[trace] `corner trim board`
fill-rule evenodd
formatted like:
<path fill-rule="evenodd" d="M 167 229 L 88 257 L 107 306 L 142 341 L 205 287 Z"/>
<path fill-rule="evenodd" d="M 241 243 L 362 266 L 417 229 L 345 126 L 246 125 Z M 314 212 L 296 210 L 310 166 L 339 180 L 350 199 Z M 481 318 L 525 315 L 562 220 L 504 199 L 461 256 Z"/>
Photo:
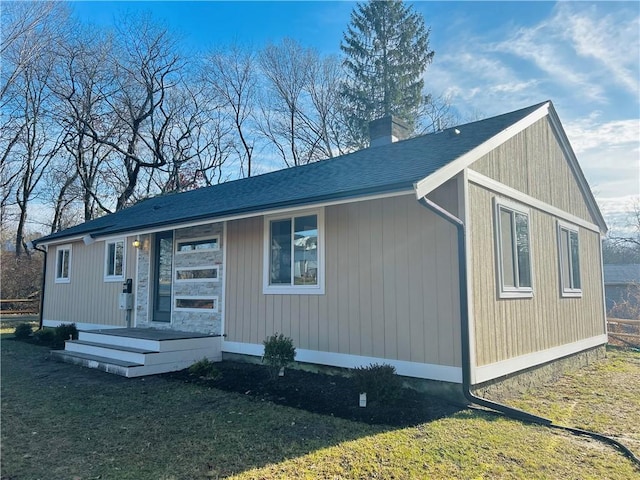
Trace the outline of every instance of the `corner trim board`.
<path fill-rule="evenodd" d="M 606 344 L 608 340 L 607 335 L 599 335 L 575 342 L 520 356 L 478 367 L 472 370 L 471 377 L 473 385 L 479 384 L 516 372 L 540 365 L 546 363 L 601 345 Z"/>
<path fill-rule="evenodd" d="M 344 368 L 354 368 L 360 366 L 366 366 L 373 363 L 385 363 L 394 366 L 399 375 L 418 378 L 455 383 L 462 383 L 462 369 L 458 367 L 432 364 L 426 364 L 414 362 L 348 354 L 301 349 L 297 349 L 296 361 Z M 262 357 L 264 350 L 263 345 L 238 342 L 222 341 L 222 352 Z"/>

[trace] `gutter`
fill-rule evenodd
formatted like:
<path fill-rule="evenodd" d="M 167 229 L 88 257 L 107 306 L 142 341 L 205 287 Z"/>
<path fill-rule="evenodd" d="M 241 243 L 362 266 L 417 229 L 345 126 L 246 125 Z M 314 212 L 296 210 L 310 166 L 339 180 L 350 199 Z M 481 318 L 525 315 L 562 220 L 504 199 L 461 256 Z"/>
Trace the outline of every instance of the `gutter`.
<path fill-rule="evenodd" d="M 553 424 L 552 420 L 475 395 L 471 390 L 471 356 L 469 312 L 468 299 L 466 259 L 466 231 L 464 222 L 425 196 L 418 199 L 420 204 L 457 228 L 459 283 L 461 330 L 462 378 L 463 394 L 470 403 L 471 409 L 476 409 L 473 404 L 481 406 L 489 410 L 479 409 L 487 413 L 500 414 L 513 419 L 563 430 L 578 435 L 585 435 L 609 444 L 620 450 L 623 454 L 632 460 L 636 467 L 640 470 L 640 459 L 633 454 L 626 446 L 614 439 L 601 434 L 580 429 Z"/>

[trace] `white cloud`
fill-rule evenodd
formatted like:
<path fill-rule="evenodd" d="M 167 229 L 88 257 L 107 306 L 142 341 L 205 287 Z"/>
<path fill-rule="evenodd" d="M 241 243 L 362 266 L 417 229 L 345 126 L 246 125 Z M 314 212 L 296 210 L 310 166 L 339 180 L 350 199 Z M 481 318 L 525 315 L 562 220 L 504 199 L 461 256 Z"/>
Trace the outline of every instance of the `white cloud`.
<path fill-rule="evenodd" d="M 577 54 L 584 58 L 591 57 L 604 67 L 607 77 L 619 84 L 633 94 L 638 94 L 639 85 L 638 70 L 638 59 L 640 54 L 639 35 L 638 25 L 639 21 L 638 8 L 635 9 L 635 14 L 628 15 L 628 11 L 615 11 L 602 16 L 595 5 L 586 10 L 582 8 L 578 11 L 575 5 L 568 3 L 560 3 L 557 9 L 557 14 L 554 20 L 563 33 L 564 38 L 570 41 Z"/>

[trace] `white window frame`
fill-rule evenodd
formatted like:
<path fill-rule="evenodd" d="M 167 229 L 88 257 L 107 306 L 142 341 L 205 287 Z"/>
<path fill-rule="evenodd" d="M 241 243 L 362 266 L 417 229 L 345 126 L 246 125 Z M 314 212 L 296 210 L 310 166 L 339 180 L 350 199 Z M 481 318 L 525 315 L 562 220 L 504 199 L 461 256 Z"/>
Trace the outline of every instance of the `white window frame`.
<path fill-rule="evenodd" d="M 494 197 L 494 239 L 496 259 L 497 275 L 498 280 L 497 291 L 499 298 L 532 298 L 534 289 L 533 253 L 532 250 L 532 229 L 530 212 L 529 208 L 522 205 L 502 198 Z M 515 215 L 516 213 L 527 216 L 529 252 L 530 287 L 524 286 L 505 286 L 503 275 L 504 270 L 502 250 L 502 243 L 501 209 L 510 211 Z M 519 267 L 516 256 L 514 259 L 514 283 L 519 282 Z M 512 249 L 515 255 L 516 250 L 515 238 L 512 237 Z"/>
<path fill-rule="evenodd" d="M 174 270 L 174 279 L 176 283 L 189 283 L 200 282 L 204 283 L 219 282 L 220 280 L 220 271 L 219 273 L 220 265 L 207 265 L 209 266 L 185 267 L 176 267 Z M 184 279 L 178 279 L 178 271 L 196 271 L 198 270 L 216 270 L 216 278 L 206 278 Z"/>
<path fill-rule="evenodd" d="M 580 236 L 579 227 L 566 222 L 558 220 L 557 225 L 558 260 L 560 287 L 560 293 L 562 297 L 582 297 L 582 279 L 580 265 Z M 572 285 L 573 281 L 573 264 L 571 254 L 571 233 L 575 233 L 577 237 L 578 247 L 578 275 L 580 283 L 580 287 L 576 288 Z M 567 245 L 568 251 L 564 251 L 562 244 L 562 232 L 566 230 L 568 240 Z M 565 284 L 564 271 L 564 260 L 568 260 L 569 279 Z"/>
<path fill-rule="evenodd" d="M 120 281 L 124 280 L 125 276 L 126 266 L 126 239 L 122 238 L 118 239 L 109 240 L 105 241 L 104 272 L 104 282 L 113 282 Z M 109 272 L 109 267 L 108 263 L 109 259 L 109 246 L 119 244 L 117 243 L 122 243 L 122 273 L 118 275 L 116 274 L 111 275 L 107 272 Z M 114 252 L 114 262 L 115 260 L 115 250 Z M 115 270 L 115 264 L 114 266 L 114 272 Z"/>
<path fill-rule="evenodd" d="M 264 217 L 263 254 L 263 294 L 267 295 L 272 294 L 317 295 L 324 295 L 325 291 L 325 241 L 324 232 L 325 228 L 324 219 L 324 208 L 317 209 L 303 210 Z M 293 219 L 297 217 L 309 216 L 314 214 L 317 218 L 318 237 L 317 256 L 317 285 L 271 285 L 269 273 L 270 271 L 270 222 L 276 220 Z"/>
<path fill-rule="evenodd" d="M 71 279 L 72 253 L 72 244 L 64 244 L 56 247 L 55 266 L 55 273 L 54 271 L 55 279 L 55 283 L 70 283 Z M 59 252 L 67 250 L 68 254 L 67 277 L 59 276 L 59 270 L 60 272 L 59 263 Z"/>
<path fill-rule="evenodd" d="M 220 235 L 208 235 L 208 236 L 174 239 L 175 247 L 175 253 L 178 255 L 182 255 L 200 253 L 216 251 L 220 251 Z M 187 251 L 179 251 L 179 245 L 181 244 L 193 242 L 198 242 L 201 241 L 215 241 L 216 245 L 215 248 L 200 249 Z"/>
<path fill-rule="evenodd" d="M 209 313 L 218 313 L 220 305 L 218 296 L 204 295 L 206 296 L 186 295 L 175 295 L 173 301 L 173 311 L 178 312 L 186 312 Z M 177 307 L 178 300 L 182 300 L 213 300 L 213 309 L 199 308 Z"/>

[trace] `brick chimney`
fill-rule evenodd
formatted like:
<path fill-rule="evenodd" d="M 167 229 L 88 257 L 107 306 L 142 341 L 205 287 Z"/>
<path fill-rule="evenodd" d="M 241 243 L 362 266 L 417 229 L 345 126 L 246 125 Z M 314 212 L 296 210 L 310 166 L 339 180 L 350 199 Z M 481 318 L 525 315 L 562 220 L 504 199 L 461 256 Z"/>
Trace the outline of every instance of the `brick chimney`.
<path fill-rule="evenodd" d="M 370 147 L 375 147 L 388 144 L 408 138 L 410 133 L 409 128 L 405 122 L 396 116 L 391 115 L 371 121 L 369 125 Z"/>

